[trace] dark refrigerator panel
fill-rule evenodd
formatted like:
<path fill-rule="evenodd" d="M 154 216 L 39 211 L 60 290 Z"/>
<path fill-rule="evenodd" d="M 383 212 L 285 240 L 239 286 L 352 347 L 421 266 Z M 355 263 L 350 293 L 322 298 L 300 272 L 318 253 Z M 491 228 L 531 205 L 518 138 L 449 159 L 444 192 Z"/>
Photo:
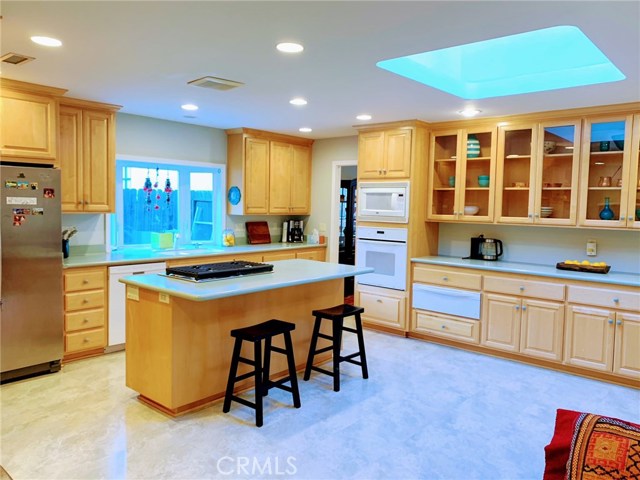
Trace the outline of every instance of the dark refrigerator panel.
<path fill-rule="evenodd" d="M 63 351 L 63 301 L 61 235 L 60 174 L 58 169 L 1 165 L 0 264 L 0 364 L 3 381 L 32 374 L 59 370 Z"/>

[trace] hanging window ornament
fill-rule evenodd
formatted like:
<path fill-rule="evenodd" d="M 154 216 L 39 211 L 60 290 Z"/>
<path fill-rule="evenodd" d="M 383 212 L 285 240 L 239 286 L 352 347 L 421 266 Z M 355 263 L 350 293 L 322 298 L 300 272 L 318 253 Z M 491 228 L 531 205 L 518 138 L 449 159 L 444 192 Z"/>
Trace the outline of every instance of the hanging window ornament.
<path fill-rule="evenodd" d="M 170 198 L 172 190 L 171 183 L 169 178 L 167 178 L 166 181 L 164 191 L 166 194 L 166 201 L 168 205 L 170 202 Z"/>
<path fill-rule="evenodd" d="M 146 194 L 146 198 L 145 202 L 147 205 L 147 210 L 150 210 L 150 205 L 152 201 L 151 199 L 151 195 L 153 190 L 153 187 L 150 179 L 149 172 L 147 172 L 147 176 L 144 183 L 143 190 Z"/>
<path fill-rule="evenodd" d="M 156 167 L 156 178 L 155 182 L 153 186 L 156 190 L 157 189 L 159 185 L 159 167 Z"/>

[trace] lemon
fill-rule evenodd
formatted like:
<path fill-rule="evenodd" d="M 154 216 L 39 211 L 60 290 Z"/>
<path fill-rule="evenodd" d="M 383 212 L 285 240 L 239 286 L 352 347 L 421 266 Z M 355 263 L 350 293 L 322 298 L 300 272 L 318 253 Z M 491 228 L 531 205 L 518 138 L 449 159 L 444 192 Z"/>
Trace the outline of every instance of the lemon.
<path fill-rule="evenodd" d="M 591 265 L 589 261 L 588 260 L 584 260 L 580 263 L 583 265 Z"/>

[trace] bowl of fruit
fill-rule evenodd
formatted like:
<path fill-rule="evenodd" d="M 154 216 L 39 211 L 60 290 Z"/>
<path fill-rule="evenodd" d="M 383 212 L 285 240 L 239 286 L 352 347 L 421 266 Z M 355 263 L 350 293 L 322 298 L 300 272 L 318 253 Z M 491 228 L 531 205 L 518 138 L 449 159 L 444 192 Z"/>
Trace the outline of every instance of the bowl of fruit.
<path fill-rule="evenodd" d="M 605 262 L 591 262 L 587 260 L 580 261 L 578 260 L 566 260 L 556 264 L 556 268 L 562 270 L 566 270 L 582 272 L 599 273 L 604 274 L 608 273 L 611 267 Z"/>

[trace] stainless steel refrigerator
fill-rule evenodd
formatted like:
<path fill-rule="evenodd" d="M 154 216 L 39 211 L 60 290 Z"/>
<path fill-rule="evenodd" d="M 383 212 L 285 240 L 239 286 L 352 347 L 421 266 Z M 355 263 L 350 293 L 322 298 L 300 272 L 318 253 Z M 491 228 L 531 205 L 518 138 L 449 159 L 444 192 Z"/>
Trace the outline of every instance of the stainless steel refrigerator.
<path fill-rule="evenodd" d="M 58 169 L 27 166 L 1 165 L 0 244 L 0 350 L 1 382 L 39 373 L 59 371 L 63 352 L 63 305 L 61 231 L 60 173 Z"/>

